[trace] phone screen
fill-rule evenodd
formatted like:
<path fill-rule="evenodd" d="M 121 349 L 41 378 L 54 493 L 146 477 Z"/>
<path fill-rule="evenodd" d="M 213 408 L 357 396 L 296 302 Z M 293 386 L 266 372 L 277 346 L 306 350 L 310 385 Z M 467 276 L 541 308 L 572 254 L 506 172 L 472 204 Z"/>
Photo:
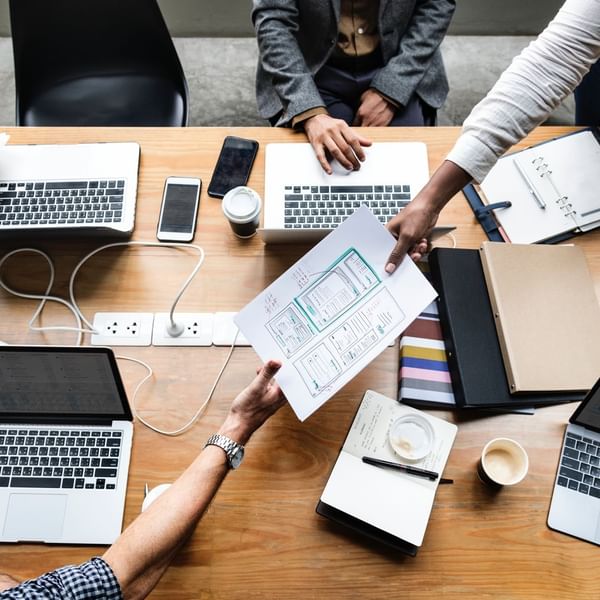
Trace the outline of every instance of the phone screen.
<path fill-rule="evenodd" d="M 226 137 L 223 145 L 210 183 L 208 189 L 208 194 L 217 197 L 222 197 L 232 188 L 246 184 L 255 158 L 258 147 L 258 142 L 251 140 L 229 136 Z"/>
<path fill-rule="evenodd" d="M 187 185 L 168 183 L 165 194 L 164 203 L 161 222 L 159 230 L 164 232 L 185 233 L 192 233 L 194 226 L 194 221 L 196 206 L 196 202 L 199 190 L 197 185 Z"/>

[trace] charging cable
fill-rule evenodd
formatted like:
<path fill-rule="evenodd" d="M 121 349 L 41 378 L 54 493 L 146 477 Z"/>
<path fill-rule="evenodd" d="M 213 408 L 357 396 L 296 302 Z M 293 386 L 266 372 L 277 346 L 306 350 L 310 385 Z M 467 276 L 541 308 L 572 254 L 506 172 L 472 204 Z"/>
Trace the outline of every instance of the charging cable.
<path fill-rule="evenodd" d="M 174 319 L 174 311 L 181 297 L 203 264 L 205 256 L 204 250 L 199 246 L 193 244 L 175 243 L 163 243 L 147 241 L 129 241 L 108 244 L 98 248 L 86 255 L 76 266 L 73 271 L 69 280 L 69 293 L 71 304 L 85 324 L 93 330 L 93 325 L 86 320 L 78 306 L 75 297 L 74 289 L 76 276 L 83 265 L 91 258 L 97 254 L 107 249 L 126 246 L 187 248 L 194 248 L 198 253 L 199 257 L 196 265 L 179 290 L 171 306 L 169 313 L 169 324 L 167 327 L 167 333 L 172 337 L 176 337 L 182 334 L 185 328 L 183 324 L 177 323 Z"/>

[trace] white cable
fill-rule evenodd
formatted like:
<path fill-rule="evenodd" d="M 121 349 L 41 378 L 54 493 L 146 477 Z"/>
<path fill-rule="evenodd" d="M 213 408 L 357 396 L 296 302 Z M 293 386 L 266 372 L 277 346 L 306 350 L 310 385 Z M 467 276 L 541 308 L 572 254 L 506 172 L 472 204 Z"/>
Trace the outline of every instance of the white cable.
<path fill-rule="evenodd" d="M 185 425 L 175 430 L 169 431 L 161 429 L 153 425 L 140 415 L 135 402 L 139 390 L 142 386 L 153 374 L 152 368 L 145 362 L 135 358 L 117 354 L 116 359 L 128 360 L 141 365 L 146 368 L 148 372 L 144 378 L 138 383 L 133 393 L 131 401 L 131 405 L 133 413 L 137 420 L 148 428 L 160 434 L 173 437 L 182 434 L 191 428 L 202 414 L 204 410 L 210 401 L 225 370 L 230 360 L 234 350 L 239 331 L 238 328 L 228 354 L 206 398 L 192 417 Z"/>
<path fill-rule="evenodd" d="M 193 244 L 175 243 L 163 243 L 147 241 L 129 241 L 108 244 L 98 248 L 86 255 L 76 266 L 73 271 L 69 280 L 69 294 L 71 302 L 83 322 L 93 329 L 93 325 L 86 320 L 78 306 L 75 297 L 74 291 L 75 279 L 80 269 L 90 258 L 106 249 L 125 246 L 136 246 L 184 248 L 192 248 L 198 251 L 199 255 L 198 262 L 190 274 L 181 287 L 173 302 L 169 312 L 169 318 L 171 322 L 171 326 L 176 330 L 176 324 L 173 318 L 173 314 L 176 306 L 179 300 L 204 262 L 205 254 L 203 249 L 199 246 Z"/>
<path fill-rule="evenodd" d="M 29 329 L 33 331 L 73 331 L 78 333 L 76 345 L 81 345 L 82 339 L 82 333 L 95 333 L 92 326 L 87 323 L 92 330 L 82 328 L 81 319 L 77 309 L 68 302 L 59 297 L 49 295 L 54 284 L 55 276 L 55 270 L 51 258 L 44 252 L 34 248 L 21 248 L 10 252 L 3 256 L 0 262 L 0 287 L 9 293 L 20 298 L 40 300 L 40 303 L 35 311 L 28 324 Z M 37 294 L 20 292 L 7 285 L 2 278 L 1 273 L 4 264 L 10 257 L 23 252 L 29 252 L 43 256 L 47 262 L 50 270 L 50 275 L 47 288 L 45 294 Z M 34 326 L 33 323 L 39 316 L 47 301 L 52 301 L 61 304 L 70 310 L 75 317 L 77 323 L 77 327 L 56 326 Z"/>

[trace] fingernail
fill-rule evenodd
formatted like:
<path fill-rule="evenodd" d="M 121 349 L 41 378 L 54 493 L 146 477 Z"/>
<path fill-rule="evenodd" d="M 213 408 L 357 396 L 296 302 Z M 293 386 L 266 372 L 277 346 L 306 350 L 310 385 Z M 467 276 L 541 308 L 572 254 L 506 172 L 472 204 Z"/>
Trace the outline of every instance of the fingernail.
<path fill-rule="evenodd" d="M 385 268 L 385 270 L 388 274 L 392 274 L 395 270 L 396 269 L 396 265 L 392 263 L 388 263 Z"/>

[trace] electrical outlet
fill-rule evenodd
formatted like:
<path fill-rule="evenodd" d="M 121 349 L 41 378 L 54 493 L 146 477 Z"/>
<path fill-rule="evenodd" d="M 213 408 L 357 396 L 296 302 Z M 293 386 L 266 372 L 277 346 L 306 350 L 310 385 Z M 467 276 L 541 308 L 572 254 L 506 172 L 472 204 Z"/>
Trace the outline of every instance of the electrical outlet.
<path fill-rule="evenodd" d="M 216 346 L 231 346 L 235 338 L 235 346 L 250 346 L 250 343 L 239 330 L 233 319 L 237 313 L 233 312 L 217 312 L 215 315 L 213 330 L 213 344 Z"/>
<path fill-rule="evenodd" d="M 152 326 L 154 318 L 153 313 L 100 313 L 95 314 L 93 325 L 94 329 L 99 333 L 91 335 L 91 345 L 126 346 L 150 346 L 152 339 Z"/>
<path fill-rule="evenodd" d="M 172 336 L 166 331 L 170 324 L 169 313 L 156 313 L 154 317 L 154 323 L 152 335 L 152 344 L 156 346 L 208 346 L 212 345 L 214 314 L 210 313 L 178 313 L 176 312 L 174 316 L 176 323 L 182 324 L 184 329 L 180 336 Z"/>

